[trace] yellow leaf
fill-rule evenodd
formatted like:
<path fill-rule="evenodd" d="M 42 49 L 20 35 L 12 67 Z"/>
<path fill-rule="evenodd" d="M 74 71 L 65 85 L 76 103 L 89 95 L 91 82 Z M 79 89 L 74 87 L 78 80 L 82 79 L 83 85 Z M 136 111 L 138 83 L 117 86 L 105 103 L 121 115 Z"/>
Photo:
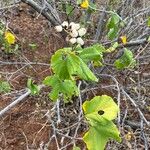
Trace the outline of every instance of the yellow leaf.
<path fill-rule="evenodd" d="M 80 5 L 82 8 L 87 9 L 89 6 L 89 1 L 87 0 L 83 0 L 81 4 Z"/>
<path fill-rule="evenodd" d="M 127 37 L 125 35 L 120 37 L 123 44 L 126 44 L 127 42 Z"/>
<path fill-rule="evenodd" d="M 6 41 L 10 44 L 14 44 L 15 42 L 15 37 L 11 32 L 7 31 L 5 33 L 5 37 Z"/>

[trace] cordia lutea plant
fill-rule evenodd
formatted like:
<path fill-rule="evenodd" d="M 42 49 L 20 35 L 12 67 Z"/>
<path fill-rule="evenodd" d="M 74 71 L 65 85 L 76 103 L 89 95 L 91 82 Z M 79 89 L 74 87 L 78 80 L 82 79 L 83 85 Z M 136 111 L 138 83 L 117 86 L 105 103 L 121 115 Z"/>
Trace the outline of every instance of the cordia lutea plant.
<path fill-rule="evenodd" d="M 103 62 L 103 57 L 104 53 L 109 53 L 115 51 L 119 43 L 114 43 L 114 45 L 107 49 L 100 44 L 95 44 L 85 48 L 81 48 L 83 44 L 84 46 L 84 42 L 83 38 L 86 33 L 86 29 L 77 24 L 71 21 L 70 25 L 66 20 L 60 25 L 55 27 L 56 31 L 59 32 L 65 31 L 67 34 L 66 42 L 67 40 L 71 45 L 71 47 L 68 47 L 57 50 L 53 56 L 52 54 L 51 61 L 51 68 L 53 73 L 51 76 L 47 76 L 43 82 L 47 86 L 51 86 L 51 91 L 49 94 L 50 100 L 56 101 L 61 98 L 67 103 L 71 101 L 72 96 L 78 96 L 79 94 L 77 83 L 78 80 L 84 80 L 90 82 L 98 82 L 98 79 L 90 69 L 89 64 L 96 66 L 102 66 Z M 83 107 L 84 115 L 89 125 L 89 130 L 84 134 L 83 139 L 87 146 L 88 150 L 103 150 L 107 142 L 111 139 L 113 139 L 119 142 L 121 141 L 118 130 L 116 126 L 113 121 L 117 116 L 119 109 L 117 105 L 112 98 L 106 95 L 96 96 L 91 101 L 87 100 L 83 103 Z M 134 66 L 135 62 L 133 55 L 131 51 L 125 48 L 123 55 L 118 59 L 114 63 L 114 68 L 115 66 L 118 70 Z M 27 87 L 36 87 L 32 85 Z"/>

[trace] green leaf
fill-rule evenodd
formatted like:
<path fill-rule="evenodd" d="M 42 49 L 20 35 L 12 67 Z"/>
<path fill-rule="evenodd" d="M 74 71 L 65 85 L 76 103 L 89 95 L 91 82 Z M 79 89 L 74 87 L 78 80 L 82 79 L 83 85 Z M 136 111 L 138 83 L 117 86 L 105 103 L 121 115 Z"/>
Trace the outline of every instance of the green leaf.
<path fill-rule="evenodd" d="M 97 78 L 93 73 L 88 67 L 82 60 L 81 58 L 80 61 L 80 68 L 78 68 L 77 72 L 80 78 L 85 80 L 98 82 L 98 79 Z"/>
<path fill-rule="evenodd" d="M 118 32 L 118 28 L 116 27 L 112 28 L 111 28 L 108 33 L 108 37 L 111 41 L 112 40 L 117 37 Z"/>
<path fill-rule="evenodd" d="M 117 116 L 118 111 L 119 111 L 118 107 L 111 97 L 110 97 L 106 95 L 101 95 L 103 96 L 97 96 L 92 99 L 92 100 L 84 102 L 83 107 L 83 108 L 85 115 L 92 114 L 90 113 L 97 115 L 97 118 L 102 117 L 106 118 L 108 120 L 112 120 L 116 118 Z M 99 110 L 104 111 L 104 114 L 103 115 L 99 115 L 98 112 L 99 111 L 101 111 Z"/>
<path fill-rule="evenodd" d="M 35 83 L 34 85 L 32 79 L 28 79 L 27 84 L 28 89 L 32 92 L 30 93 L 34 95 L 37 94 L 38 94 L 40 90 L 39 85 L 38 87 Z"/>
<path fill-rule="evenodd" d="M 80 58 L 82 58 L 82 60 L 86 63 L 90 61 L 98 61 L 102 60 L 103 56 L 103 51 L 104 53 L 105 49 L 102 45 L 98 44 L 96 44 L 94 45 L 83 49 L 81 53 L 79 55 Z"/>
<path fill-rule="evenodd" d="M 136 62 L 133 55 L 132 51 L 131 51 L 127 49 L 125 49 L 124 52 L 124 54 L 118 59 L 114 62 L 115 67 L 119 70 L 126 68 L 133 67 L 135 66 Z"/>
<path fill-rule="evenodd" d="M 74 6 L 73 6 L 70 4 L 66 4 L 66 14 L 70 16 L 74 15 L 73 14 Z"/>
<path fill-rule="evenodd" d="M 63 49 L 61 49 L 56 52 L 52 57 L 51 61 L 51 65 L 54 72 L 55 73 L 59 76 L 59 78 L 63 80 L 66 79 L 71 79 L 71 76 L 72 70 L 76 68 L 77 67 L 79 67 L 79 63 L 76 60 L 78 58 L 75 58 L 75 61 L 71 58 L 69 58 L 69 56 L 71 57 L 73 54 L 70 56 L 71 50 L 68 48 L 69 49 L 65 48 Z M 74 53 L 74 57 L 76 57 L 75 55 Z M 74 65 L 71 67 L 69 66 Z M 69 52 L 70 50 L 70 54 Z M 70 65 L 69 63 L 70 61 Z"/>
<path fill-rule="evenodd" d="M 90 127 L 90 128 L 88 132 L 86 132 L 83 138 L 83 139 L 87 146 L 88 150 L 102 150 L 104 149 L 106 144 L 109 140 L 110 138 L 113 139 L 117 140 L 119 142 L 121 141 L 119 135 L 120 134 L 117 128 L 113 122 L 108 120 L 106 120 L 104 118 L 103 122 L 105 120 L 105 124 L 104 125 L 98 122 L 94 124 L 96 124 L 97 125 Z"/>
<path fill-rule="evenodd" d="M 106 95 L 101 95 L 103 96 L 97 96 L 92 99 L 92 100 L 84 102 L 83 107 L 84 113 L 87 120 L 90 125 L 90 127 L 89 131 L 86 132 L 83 138 L 84 142 L 87 144 L 87 148 L 90 150 L 103 150 L 107 142 L 110 138 L 113 139 L 117 140 L 119 143 L 121 140 L 119 136 L 119 132 L 116 126 L 116 125 L 111 121 L 117 117 L 117 112 L 118 114 L 119 109 L 115 102 L 114 102 L 112 98 Z"/>
<path fill-rule="evenodd" d="M 63 94 L 63 97 L 66 102 L 70 101 L 71 97 L 74 95 L 78 95 L 78 89 L 76 85 L 75 81 L 69 80 L 61 80 L 58 76 L 54 75 L 55 76 L 50 76 L 46 77 L 44 81 L 43 82 L 45 85 L 53 87 L 52 88 L 51 93 L 49 95 L 52 100 L 55 101 L 58 99 L 61 93 Z"/>
<path fill-rule="evenodd" d="M 117 37 L 117 36 L 119 29 L 120 22 L 120 18 L 118 14 L 114 14 L 114 12 L 109 19 L 107 23 L 108 34 L 107 34 L 109 39 L 112 40 Z"/>
<path fill-rule="evenodd" d="M 7 93 L 11 91 L 11 89 L 10 84 L 6 81 L 0 81 L 0 93 L 4 93 L 2 92 Z"/>
<path fill-rule="evenodd" d="M 116 27 L 116 25 L 117 27 L 120 20 L 119 16 L 116 14 L 112 14 L 112 15 L 109 19 L 107 23 L 107 29 L 117 28 Z"/>
<path fill-rule="evenodd" d="M 72 80 L 74 76 L 77 76 L 81 78 L 82 79 L 86 80 L 95 81 L 97 82 L 98 80 L 92 72 L 79 56 L 78 56 L 73 52 L 72 52 L 67 49 L 61 49 L 57 51 L 53 57 L 52 55 L 51 65 L 54 72 L 59 78 L 63 80 L 67 79 L 68 80 Z"/>

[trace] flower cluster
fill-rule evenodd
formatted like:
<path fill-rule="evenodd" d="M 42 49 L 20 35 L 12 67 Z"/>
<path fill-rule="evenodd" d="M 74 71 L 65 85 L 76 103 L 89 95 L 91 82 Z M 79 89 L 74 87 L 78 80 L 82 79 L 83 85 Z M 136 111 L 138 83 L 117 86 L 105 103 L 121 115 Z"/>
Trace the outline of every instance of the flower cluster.
<path fill-rule="evenodd" d="M 82 38 L 86 33 L 86 29 L 81 27 L 79 23 L 75 23 L 73 22 L 69 23 L 66 21 L 64 21 L 61 25 L 55 26 L 55 30 L 58 32 L 62 32 L 63 30 L 69 35 L 66 37 L 66 41 L 68 41 L 72 44 L 77 44 L 75 43 L 82 45 L 84 45 L 84 42 Z"/>

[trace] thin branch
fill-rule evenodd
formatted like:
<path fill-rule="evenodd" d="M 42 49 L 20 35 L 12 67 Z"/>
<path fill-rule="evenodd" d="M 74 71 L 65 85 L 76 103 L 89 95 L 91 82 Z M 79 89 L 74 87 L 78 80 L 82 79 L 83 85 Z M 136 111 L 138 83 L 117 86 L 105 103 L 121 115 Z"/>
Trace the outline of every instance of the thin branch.
<path fill-rule="evenodd" d="M 30 90 L 26 90 L 26 92 L 14 101 L 7 106 L 3 109 L 0 111 L 0 117 L 1 117 L 6 113 L 20 102 L 22 101 L 31 94 L 31 91 Z M 45 86 L 41 85 L 39 87 L 40 89 Z"/>
<path fill-rule="evenodd" d="M 150 126 L 150 122 L 148 121 L 147 120 L 144 115 L 141 111 L 138 106 L 135 102 L 126 92 L 122 87 L 122 91 L 130 101 L 135 107 L 138 111 L 140 115 L 143 120 L 147 125 L 148 126 Z"/>

